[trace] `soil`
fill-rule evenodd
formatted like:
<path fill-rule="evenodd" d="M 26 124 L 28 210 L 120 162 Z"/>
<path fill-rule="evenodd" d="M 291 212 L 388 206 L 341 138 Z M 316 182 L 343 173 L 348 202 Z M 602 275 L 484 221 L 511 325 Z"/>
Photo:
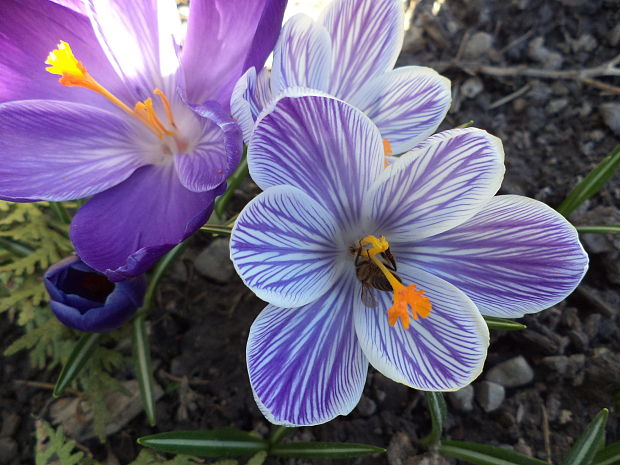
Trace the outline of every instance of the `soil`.
<path fill-rule="evenodd" d="M 617 56 L 620 39 L 620 2 L 616 0 L 424 0 L 419 2 L 398 65 L 432 65 L 453 81 L 454 104 L 441 130 L 470 121 L 503 139 L 506 155 L 507 175 L 501 192 L 527 195 L 557 207 L 570 190 L 618 143 L 618 128 L 601 110 L 601 104 L 620 102 L 620 94 L 574 79 L 553 78 L 553 70 L 572 70 L 596 67 Z M 515 332 L 493 332 L 487 367 L 521 354 L 535 371 L 534 380 L 523 386 L 506 389 L 506 397 L 499 408 L 487 414 L 476 401 L 468 413 L 449 407 L 445 437 L 507 446 L 557 464 L 586 425 L 602 407 L 610 408 L 607 443 L 620 440 L 620 422 L 617 403 L 620 391 L 620 340 L 618 328 L 620 303 L 620 240 L 606 236 L 582 235 L 591 258 L 590 271 L 577 292 L 553 308 L 523 319 L 529 329 Z M 157 382 L 164 388 L 181 379 L 181 386 L 164 395 L 157 403 L 158 427 L 150 428 L 141 413 L 102 445 L 94 438 L 82 442 L 97 459 L 124 464 L 134 459 L 140 448 L 134 439 L 147 434 L 177 429 L 202 429 L 229 426 L 268 434 L 270 427 L 255 405 L 246 374 L 245 344 L 250 324 L 264 306 L 234 275 L 223 283 L 208 279 L 195 272 L 194 259 L 213 238 L 198 233 L 180 262 L 166 275 L 149 322 Z M 453 459 L 431 458 L 424 462 L 418 440 L 429 432 L 430 420 L 422 393 L 397 384 L 371 369 L 361 403 L 351 414 L 321 426 L 297 429 L 291 439 L 359 442 L 388 447 L 388 454 L 341 463 L 405 465 L 459 463 Z M 31 368 L 24 353 L 0 360 L 0 411 L 3 421 L 0 433 L 0 464 L 33 463 L 34 417 L 46 412 L 51 395 L 49 390 L 14 383 L 18 379 L 53 383 L 57 374 Z M 617 177 L 571 217 L 576 224 L 620 223 L 620 184 Z M 20 329 L 3 318 L 0 322 L 0 346 L 2 350 L 20 335 Z M 236 213 L 258 190 L 248 181 L 236 194 L 229 213 Z M 523 68 L 544 69 L 550 76 L 522 76 Z M 619 77 L 596 77 L 607 85 L 620 86 Z M 310 463 L 269 458 L 267 463 Z"/>

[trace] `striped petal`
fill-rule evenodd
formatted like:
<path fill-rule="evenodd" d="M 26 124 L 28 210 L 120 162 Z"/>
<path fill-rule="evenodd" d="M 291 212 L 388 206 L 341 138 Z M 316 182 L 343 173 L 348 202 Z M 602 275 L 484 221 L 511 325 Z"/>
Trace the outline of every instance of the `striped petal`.
<path fill-rule="evenodd" d="M 331 61 L 331 46 L 329 34 L 323 26 L 315 23 L 312 19 L 303 14 L 298 14 L 289 19 L 283 28 L 279 39 L 274 51 L 272 78 L 272 90 L 277 94 L 288 87 L 300 86 L 320 90 L 325 90 L 328 84 Z"/>
<path fill-rule="evenodd" d="M 268 189 L 257 197 L 244 208 L 236 222 L 231 238 L 231 258 L 239 274 L 247 286 L 255 292 L 258 297 L 274 305 L 285 307 L 296 307 L 310 303 L 325 293 L 337 277 L 340 269 L 336 266 L 335 221 L 332 216 L 302 191 L 289 186 L 276 186 Z"/>
<path fill-rule="evenodd" d="M 403 5 L 401 0 L 334 0 L 323 13 L 321 21 L 329 33 L 332 43 L 332 67 L 328 92 L 347 101 L 370 79 L 393 68 L 403 43 L 404 29 Z"/>
<path fill-rule="evenodd" d="M 54 200 L 69 200 L 81 198 L 103 191 L 125 180 L 138 168 L 147 162 L 135 141 L 135 130 L 124 120 L 112 114 L 94 107 L 76 103 L 39 100 L 27 100 L 0 104 L 0 198 L 17 201 Z"/>
<path fill-rule="evenodd" d="M 379 232 L 387 237 L 390 242 L 411 242 L 445 231 L 465 222 L 483 207 L 499 189 L 504 173 L 502 141 L 480 129 L 469 128 L 451 130 L 434 135 L 386 169 L 371 189 L 365 203 L 365 210 Z"/>
<path fill-rule="evenodd" d="M 393 153 L 397 154 L 405 152 L 435 132 L 448 111 L 451 102 L 450 81 L 430 68 L 411 66 L 396 69 L 378 76 L 369 82 L 353 96 L 350 103 L 365 112 L 379 128 L 383 138 L 390 142 Z"/>
<path fill-rule="evenodd" d="M 242 129 L 244 142 L 248 144 L 254 129 L 255 122 L 258 116 L 263 109 L 272 99 L 270 84 L 271 71 L 264 67 L 257 75 L 255 68 L 250 68 L 239 80 L 236 84 L 232 93 L 230 106 L 232 115 Z"/>
<path fill-rule="evenodd" d="M 251 385 L 259 408 L 270 422 L 287 426 L 306 426 L 324 423 L 340 415 L 347 415 L 359 401 L 366 380 L 368 363 L 359 346 L 353 323 L 353 306 L 352 281 L 337 284 L 337 285 L 318 300 L 306 306 L 294 309 L 279 308 L 271 305 L 265 308 L 251 327 L 247 347 L 247 363 Z"/>
<path fill-rule="evenodd" d="M 426 272 L 406 264 L 401 264 L 400 257 L 396 257 L 399 262 L 399 274 L 405 284 L 414 283 L 424 290 L 433 307 L 428 317 L 411 320 L 411 325 L 406 331 L 399 320 L 393 327 L 389 325 L 386 310 L 392 306 L 391 292 L 376 292 L 379 302 L 377 308 L 369 308 L 358 302 L 355 311 L 355 326 L 363 352 L 375 368 L 389 378 L 414 388 L 429 391 L 451 391 L 459 389 L 473 381 L 482 371 L 489 343 L 489 332 L 485 323 L 473 302 L 462 292 L 449 283 Z"/>
<path fill-rule="evenodd" d="M 496 197 L 480 212 L 467 222 L 451 230 L 423 240 L 407 251 L 407 259 L 428 271 L 452 283 L 468 295 L 485 315 L 513 318 L 545 309 L 562 300 L 574 290 L 587 270 L 588 258 L 579 241 L 576 230 L 562 216 L 541 202 L 521 196 L 507 195 Z"/>
<path fill-rule="evenodd" d="M 276 185 L 291 185 L 299 188 L 331 212 L 342 226 L 352 227 L 357 225 L 361 216 L 362 197 L 374 180 L 383 169 L 383 144 L 378 130 L 364 114 L 347 104 L 334 98 L 317 94 L 304 94 L 304 90 L 292 89 L 285 93 L 267 109 L 260 116 L 248 149 L 248 162 L 252 178 L 263 189 Z"/>

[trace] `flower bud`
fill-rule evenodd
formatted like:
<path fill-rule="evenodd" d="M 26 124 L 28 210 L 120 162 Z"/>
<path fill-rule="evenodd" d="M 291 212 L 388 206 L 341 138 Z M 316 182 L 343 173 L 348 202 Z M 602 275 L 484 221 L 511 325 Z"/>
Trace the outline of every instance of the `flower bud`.
<path fill-rule="evenodd" d="M 57 318 L 68 327 L 85 332 L 101 332 L 113 330 L 128 320 L 142 304 L 146 288 L 146 279 L 142 276 L 119 282 L 111 282 L 102 274 L 96 271 L 87 265 L 77 256 L 73 256 L 64 259 L 50 267 L 44 275 L 44 284 L 50 296 L 50 305 Z"/>

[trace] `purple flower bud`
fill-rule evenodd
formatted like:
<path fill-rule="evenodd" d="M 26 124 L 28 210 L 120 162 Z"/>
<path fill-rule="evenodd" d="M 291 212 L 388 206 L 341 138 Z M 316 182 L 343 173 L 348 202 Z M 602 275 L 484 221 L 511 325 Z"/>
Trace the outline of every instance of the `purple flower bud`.
<path fill-rule="evenodd" d="M 64 259 L 50 267 L 44 275 L 45 286 L 50 296 L 50 305 L 57 318 L 68 327 L 85 332 L 102 332 L 112 330 L 118 327 L 130 318 L 142 304 L 146 288 L 146 279 L 142 276 L 120 282 L 111 282 L 105 276 L 82 262 L 79 257 L 73 256 Z"/>

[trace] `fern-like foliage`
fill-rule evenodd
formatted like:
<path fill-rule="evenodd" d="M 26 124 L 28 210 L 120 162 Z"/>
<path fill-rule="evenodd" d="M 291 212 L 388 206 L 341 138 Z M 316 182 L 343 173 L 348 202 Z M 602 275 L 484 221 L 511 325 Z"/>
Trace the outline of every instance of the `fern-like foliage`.
<path fill-rule="evenodd" d="M 65 437 L 62 427 L 55 429 L 45 421 L 39 420 L 36 423 L 36 438 L 35 465 L 46 465 L 56 463 L 63 465 L 72 465 L 89 463 L 85 460 L 84 452 L 75 452 L 76 442 Z M 89 462 L 94 465 L 94 462 Z"/>

